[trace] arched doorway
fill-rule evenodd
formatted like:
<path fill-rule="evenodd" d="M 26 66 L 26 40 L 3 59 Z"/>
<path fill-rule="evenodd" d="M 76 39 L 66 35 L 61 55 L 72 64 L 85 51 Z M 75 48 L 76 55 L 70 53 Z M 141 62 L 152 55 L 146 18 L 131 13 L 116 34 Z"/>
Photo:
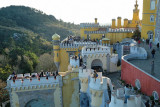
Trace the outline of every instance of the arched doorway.
<path fill-rule="evenodd" d="M 25 106 L 26 107 L 50 107 L 51 105 L 49 103 L 42 99 L 33 99 L 29 101 Z M 52 107 L 54 106 L 53 104 Z"/>
<path fill-rule="evenodd" d="M 149 31 L 147 32 L 148 36 L 148 39 L 153 39 L 153 31 Z"/>
<path fill-rule="evenodd" d="M 103 72 L 103 64 L 101 60 L 99 59 L 94 59 L 91 64 L 91 69 L 93 69 L 97 71 L 98 72 Z"/>

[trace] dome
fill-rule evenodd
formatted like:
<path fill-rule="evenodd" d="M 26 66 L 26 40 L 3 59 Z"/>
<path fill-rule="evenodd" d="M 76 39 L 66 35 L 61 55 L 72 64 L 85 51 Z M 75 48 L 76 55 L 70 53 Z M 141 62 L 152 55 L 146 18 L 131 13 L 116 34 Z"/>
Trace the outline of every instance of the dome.
<path fill-rule="evenodd" d="M 59 35 L 55 33 L 52 37 L 53 40 L 60 40 L 60 36 Z"/>

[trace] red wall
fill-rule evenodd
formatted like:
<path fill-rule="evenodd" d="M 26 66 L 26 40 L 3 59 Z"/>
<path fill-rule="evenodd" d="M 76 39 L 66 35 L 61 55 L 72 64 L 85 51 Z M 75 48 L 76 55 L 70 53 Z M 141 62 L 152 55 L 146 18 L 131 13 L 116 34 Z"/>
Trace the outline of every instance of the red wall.
<path fill-rule="evenodd" d="M 149 96 L 151 96 L 153 91 L 156 91 L 158 94 L 160 98 L 160 82 L 148 75 L 142 71 L 138 69 L 132 65 L 128 63 L 123 59 L 122 59 L 121 74 L 121 79 L 125 81 L 127 82 L 125 83 L 132 84 L 132 86 L 135 86 L 135 82 L 137 78 L 140 82 L 141 86 L 141 91 Z"/>

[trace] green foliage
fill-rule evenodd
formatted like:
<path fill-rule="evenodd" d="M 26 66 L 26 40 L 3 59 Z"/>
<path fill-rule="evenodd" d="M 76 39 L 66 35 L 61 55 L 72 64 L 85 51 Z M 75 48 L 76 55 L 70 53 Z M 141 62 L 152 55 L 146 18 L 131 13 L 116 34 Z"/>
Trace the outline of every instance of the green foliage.
<path fill-rule="evenodd" d="M 132 38 L 137 41 L 141 39 L 141 33 L 137 27 L 133 34 Z"/>
<path fill-rule="evenodd" d="M 154 96 L 150 96 L 150 100 L 154 100 Z"/>
<path fill-rule="evenodd" d="M 0 69 L 0 79 L 4 81 L 8 78 L 11 73 L 11 66 L 7 64 L 5 67 L 1 68 Z"/>
<path fill-rule="evenodd" d="M 138 90 L 138 88 L 136 87 L 134 87 L 134 90 Z"/>

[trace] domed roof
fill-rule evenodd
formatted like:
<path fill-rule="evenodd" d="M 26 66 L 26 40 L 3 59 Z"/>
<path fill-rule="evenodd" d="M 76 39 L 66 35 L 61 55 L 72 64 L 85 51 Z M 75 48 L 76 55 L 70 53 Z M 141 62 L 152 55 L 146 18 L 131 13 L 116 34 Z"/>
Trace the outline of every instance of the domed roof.
<path fill-rule="evenodd" d="M 60 36 L 59 35 L 55 33 L 52 37 L 53 40 L 60 40 Z"/>

